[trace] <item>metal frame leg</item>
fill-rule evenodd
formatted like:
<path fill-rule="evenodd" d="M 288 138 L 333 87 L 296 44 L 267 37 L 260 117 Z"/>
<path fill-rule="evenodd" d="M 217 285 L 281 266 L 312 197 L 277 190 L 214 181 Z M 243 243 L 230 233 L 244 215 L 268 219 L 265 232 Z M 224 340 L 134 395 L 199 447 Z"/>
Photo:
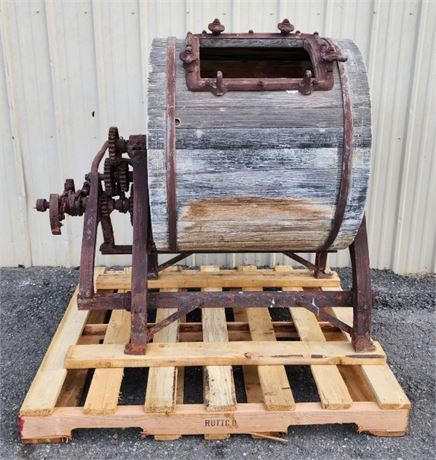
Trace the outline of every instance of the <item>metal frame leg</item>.
<path fill-rule="evenodd" d="M 99 221 L 98 199 L 99 197 L 100 185 L 98 171 L 89 173 L 90 190 L 84 217 L 83 230 L 81 253 L 79 287 L 79 309 L 80 307 L 80 299 L 84 298 L 92 298 L 94 294 L 94 271 L 97 236 L 97 232 Z"/>
<path fill-rule="evenodd" d="M 145 136 L 140 135 L 136 136 L 130 136 L 129 143 L 128 152 L 131 158 L 133 167 L 133 184 L 134 190 L 133 213 L 133 229 L 131 291 L 131 334 L 130 343 L 125 346 L 125 353 L 130 354 L 144 354 L 146 350 L 146 345 L 148 340 L 147 323 L 147 299 L 148 287 L 147 283 L 148 271 L 148 235 L 149 231 L 148 212 L 148 205 L 147 160 L 145 142 Z"/>
<path fill-rule="evenodd" d="M 316 266 L 315 273 L 315 277 L 318 278 L 327 278 L 331 277 L 331 274 L 327 273 L 326 272 L 327 262 L 328 252 L 326 251 L 316 252 L 315 264 Z"/>
<path fill-rule="evenodd" d="M 97 231 L 100 217 L 99 208 L 99 195 L 101 188 L 98 170 L 99 165 L 108 147 L 108 142 L 106 141 L 97 153 L 93 160 L 91 167 L 91 171 L 87 177 L 89 184 L 89 193 L 84 218 L 80 267 L 79 289 L 78 302 L 78 308 L 81 309 L 81 299 L 88 299 L 94 297 L 94 271 L 97 235 Z"/>
<path fill-rule="evenodd" d="M 373 351 L 375 348 L 371 340 L 371 323 L 373 299 L 371 284 L 371 278 L 369 264 L 369 259 L 368 244 L 366 228 L 366 218 L 364 216 L 361 224 L 354 241 L 349 248 L 351 258 L 353 281 L 353 322 L 352 343 L 356 351 Z"/>

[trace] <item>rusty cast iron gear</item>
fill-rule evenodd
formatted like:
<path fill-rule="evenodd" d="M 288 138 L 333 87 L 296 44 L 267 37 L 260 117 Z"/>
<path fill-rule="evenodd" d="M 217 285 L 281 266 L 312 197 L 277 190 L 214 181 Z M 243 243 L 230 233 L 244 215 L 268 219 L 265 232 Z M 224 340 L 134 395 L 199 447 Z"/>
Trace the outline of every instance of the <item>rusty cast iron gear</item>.
<path fill-rule="evenodd" d="M 75 190 L 74 180 L 68 178 L 65 182 L 62 194 L 50 194 L 49 200 L 43 199 L 38 199 L 36 202 L 36 210 L 42 212 L 49 211 L 50 226 L 53 235 L 61 235 L 62 220 L 63 222 L 66 214 L 73 216 L 79 216 L 83 214 L 85 210 L 89 191 L 89 184 L 85 181 L 82 189 Z"/>
<path fill-rule="evenodd" d="M 119 164 L 118 169 L 118 177 L 119 187 L 121 192 L 127 192 L 129 189 L 129 172 L 128 165 L 127 161 L 124 160 Z"/>
<path fill-rule="evenodd" d="M 102 216 L 104 217 L 108 217 L 110 214 L 111 210 L 109 206 L 109 201 L 110 199 L 107 194 L 103 192 L 100 196 L 100 211 Z"/>
<path fill-rule="evenodd" d="M 111 159 L 115 159 L 119 157 L 120 156 L 117 151 L 117 142 L 119 138 L 119 134 L 118 129 L 117 127 L 111 127 L 109 128 L 108 137 L 108 146 L 109 156 Z"/>
<path fill-rule="evenodd" d="M 115 169 L 113 163 L 112 159 L 110 157 L 105 159 L 104 166 L 103 174 L 104 186 L 106 192 L 109 196 L 113 196 L 117 194 L 117 186 L 115 178 L 114 169 Z"/>

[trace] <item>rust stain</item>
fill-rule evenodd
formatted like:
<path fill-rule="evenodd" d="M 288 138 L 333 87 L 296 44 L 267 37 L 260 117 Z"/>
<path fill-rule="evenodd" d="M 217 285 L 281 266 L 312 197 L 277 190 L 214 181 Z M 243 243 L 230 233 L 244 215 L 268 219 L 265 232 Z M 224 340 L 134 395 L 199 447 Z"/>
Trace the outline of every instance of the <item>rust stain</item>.
<path fill-rule="evenodd" d="M 217 221 L 244 220 L 244 218 L 260 220 L 265 218 L 266 222 L 273 220 L 300 220 L 304 221 L 317 220 L 323 221 L 328 220 L 332 217 L 331 206 L 313 200 L 301 199 L 281 199 L 250 197 L 239 197 L 235 198 L 214 198 L 198 200 L 187 205 L 183 214 L 180 220 L 189 222 L 202 221 Z"/>

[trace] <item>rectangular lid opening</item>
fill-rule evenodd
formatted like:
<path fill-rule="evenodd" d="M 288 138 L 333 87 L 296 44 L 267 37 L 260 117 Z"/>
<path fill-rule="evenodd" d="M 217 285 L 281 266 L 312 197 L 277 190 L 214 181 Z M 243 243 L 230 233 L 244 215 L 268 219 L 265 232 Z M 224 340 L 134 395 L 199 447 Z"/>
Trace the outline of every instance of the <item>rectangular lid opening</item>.
<path fill-rule="evenodd" d="M 265 47 L 206 47 L 200 46 L 199 55 L 200 53 L 200 78 L 216 78 L 218 70 L 222 72 L 224 78 L 303 78 L 306 71 L 309 70 L 314 74 L 313 66 L 308 52 L 302 47 L 271 48 Z"/>

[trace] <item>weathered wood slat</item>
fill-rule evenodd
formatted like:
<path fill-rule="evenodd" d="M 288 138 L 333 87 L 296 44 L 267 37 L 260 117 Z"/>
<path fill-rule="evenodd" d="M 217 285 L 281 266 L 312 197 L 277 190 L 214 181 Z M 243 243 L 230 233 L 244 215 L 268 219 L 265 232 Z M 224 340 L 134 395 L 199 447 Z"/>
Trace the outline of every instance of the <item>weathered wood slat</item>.
<path fill-rule="evenodd" d="M 176 102 L 176 109 L 183 109 L 187 108 L 199 110 L 209 106 L 209 111 L 218 110 L 222 108 L 268 107 L 272 104 L 277 104 L 277 96 L 275 92 L 268 91 L 257 93 L 252 97 L 247 97 L 246 92 L 237 92 L 227 93 L 221 97 L 217 97 L 208 92 L 197 92 L 193 98 L 191 91 L 182 89 L 187 86 L 184 76 L 176 80 L 176 87 L 181 89 L 178 93 L 178 98 Z M 339 97 L 340 93 L 340 89 L 336 87 L 328 92 L 320 92 L 318 97 L 314 100 L 298 93 L 292 92 L 282 92 L 281 105 L 282 108 L 292 107 L 292 109 L 314 108 L 343 107 Z M 165 100 L 160 93 L 156 91 L 152 91 L 148 97 L 148 101 L 152 108 L 165 107 Z M 165 80 L 165 73 L 158 78 L 154 73 L 150 84 L 156 87 L 161 84 L 160 79 Z M 357 107 L 368 107 L 368 102 L 366 98 L 361 97 Z"/>
<path fill-rule="evenodd" d="M 340 152 L 337 146 L 330 148 L 300 149 L 275 149 L 267 148 L 247 149 L 241 148 L 235 149 L 229 148 L 225 150 L 215 149 L 178 149 L 177 154 L 177 176 L 190 173 L 195 174 L 199 172 L 207 173 L 226 172 L 230 169 L 257 170 L 275 170 L 279 172 L 292 171 L 296 169 L 337 169 Z M 150 177 L 157 175 L 165 160 L 165 150 L 149 150 Z M 361 154 L 360 150 L 356 150 L 355 155 Z"/>
<path fill-rule="evenodd" d="M 256 126 L 269 127 L 324 127 L 331 128 L 337 126 L 342 126 L 342 97 L 336 68 L 334 69 L 335 85 L 332 90 L 316 92 L 309 97 L 302 95 L 297 91 L 263 92 L 232 92 L 219 98 L 209 93 L 192 93 L 186 86 L 184 70 L 180 62 L 177 69 L 176 92 L 177 90 L 176 115 L 181 122 L 177 130 L 204 128 L 235 127 L 240 126 L 251 129 Z M 150 76 L 149 83 L 149 129 L 165 129 L 165 120 L 161 114 L 161 109 L 165 109 L 166 101 L 161 90 L 166 81 L 165 67 L 160 73 L 153 72 Z M 353 77 L 353 108 L 355 120 L 354 126 L 365 126 L 370 124 L 370 105 L 368 95 L 368 87 L 365 73 L 355 73 Z"/>
<path fill-rule="evenodd" d="M 247 92 L 229 92 L 222 96 L 217 97 L 208 92 L 196 92 L 193 98 L 192 92 L 187 89 L 185 77 L 177 67 L 179 73 L 176 79 L 176 87 L 178 91 L 178 98 L 176 102 L 176 111 L 180 110 L 190 109 L 203 110 L 205 113 L 207 107 L 209 112 L 223 108 L 229 108 L 233 107 L 236 111 L 238 107 L 268 108 L 273 104 L 289 110 L 300 110 L 306 108 L 316 109 L 317 108 L 342 107 L 342 102 L 340 96 L 341 92 L 339 87 L 335 86 L 332 90 L 324 92 L 318 92 L 315 98 L 305 96 L 296 91 L 281 91 L 280 105 L 277 104 L 277 92 L 272 91 L 258 92 L 253 92 L 247 97 Z M 152 74 L 149 80 L 149 85 L 151 92 L 147 97 L 150 108 L 164 108 L 166 103 L 164 98 L 158 89 L 165 84 L 166 77 L 164 73 L 161 74 Z M 354 86 L 360 89 L 359 93 L 354 96 L 353 107 L 358 108 L 371 107 L 368 98 L 364 93 L 365 82 L 360 82 Z"/>
<path fill-rule="evenodd" d="M 176 130 L 176 149 L 213 149 L 222 150 L 238 148 L 254 149 L 263 148 L 271 148 L 284 149 L 291 148 L 298 149 L 327 148 L 342 147 L 343 139 L 343 128 L 265 128 L 258 126 L 249 129 L 235 128 L 187 129 Z M 364 127 L 355 127 L 354 147 L 369 147 L 371 143 L 371 129 L 368 125 Z M 148 148 L 152 150 L 165 148 L 164 137 L 165 132 L 160 129 L 149 129 Z"/>
<path fill-rule="evenodd" d="M 212 365 L 204 368 L 204 401 L 208 410 L 213 412 L 220 411 L 233 410 L 236 406 L 236 398 L 232 368 L 231 366 L 218 366 Z M 228 337 L 227 326 L 224 307 L 217 309 L 202 309 L 203 338 L 204 342 L 221 342 L 215 346 L 220 347 L 222 342 L 228 342 Z M 219 267 L 215 266 L 202 266 L 199 272 L 219 272 Z M 222 288 L 204 288 L 201 290 L 209 292 L 221 291 Z"/>
<path fill-rule="evenodd" d="M 242 128 L 249 129 L 258 126 L 265 128 L 341 128 L 343 124 L 341 107 L 293 109 L 290 105 L 288 110 L 282 106 L 270 107 L 267 111 L 265 106 L 256 107 L 236 107 L 220 107 L 218 111 L 209 109 L 207 114 L 204 110 L 199 110 L 179 108 L 175 113 L 178 120 L 177 132 L 187 129 Z M 162 129 L 164 125 L 161 108 L 149 109 L 149 129 Z M 357 125 L 362 125 L 370 116 L 370 110 L 367 106 L 354 109 L 354 118 Z"/>

